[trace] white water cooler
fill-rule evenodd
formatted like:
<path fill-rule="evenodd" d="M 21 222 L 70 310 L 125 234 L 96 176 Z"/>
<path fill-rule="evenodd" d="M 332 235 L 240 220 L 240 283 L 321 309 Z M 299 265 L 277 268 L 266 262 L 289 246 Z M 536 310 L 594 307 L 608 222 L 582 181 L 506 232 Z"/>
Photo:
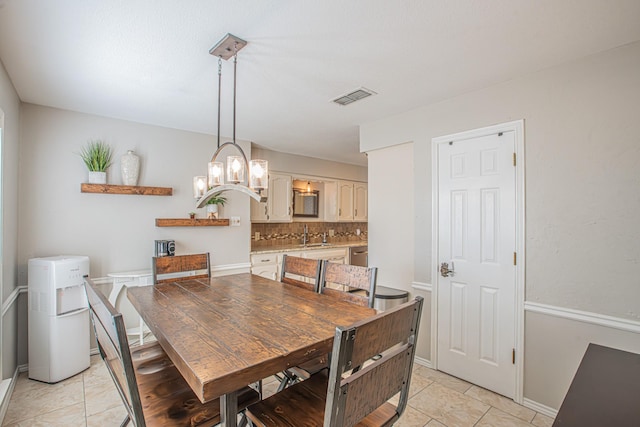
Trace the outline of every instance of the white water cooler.
<path fill-rule="evenodd" d="M 28 334 L 29 356 L 29 378 L 49 383 L 55 383 L 81 372 L 90 366 L 90 323 L 83 276 L 89 274 L 89 258 L 85 256 L 53 256 L 55 257 L 36 258 L 28 260 Z"/>

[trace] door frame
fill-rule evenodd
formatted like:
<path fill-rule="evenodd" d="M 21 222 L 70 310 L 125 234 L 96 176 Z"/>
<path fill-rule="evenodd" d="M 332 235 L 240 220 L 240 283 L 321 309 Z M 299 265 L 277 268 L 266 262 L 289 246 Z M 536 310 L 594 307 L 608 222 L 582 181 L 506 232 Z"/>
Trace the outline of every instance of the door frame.
<path fill-rule="evenodd" d="M 432 274 L 431 317 L 431 363 L 435 370 L 438 366 L 437 354 L 438 330 L 438 300 L 439 262 L 440 256 L 438 252 L 439 232 L 438 228 L 439 196 L 439 186 L 438 149 L 440 144 L 470 139 L 495 134 L 500 132 L 513 131 L 515 135 L 516 181 L 515 185 L 516 237 L 516 251 L 517 255 L 515 293 L 515 359 L 516 371 L 514 401 L 521 404 L 523 400 L 524 354 L 524 315 L 525 281 L 525 182 L 524 119 L 513 121 L 443 136 L 432 138 L 431 156 L 432 170 L 432 249 L 431 268 Z"/>

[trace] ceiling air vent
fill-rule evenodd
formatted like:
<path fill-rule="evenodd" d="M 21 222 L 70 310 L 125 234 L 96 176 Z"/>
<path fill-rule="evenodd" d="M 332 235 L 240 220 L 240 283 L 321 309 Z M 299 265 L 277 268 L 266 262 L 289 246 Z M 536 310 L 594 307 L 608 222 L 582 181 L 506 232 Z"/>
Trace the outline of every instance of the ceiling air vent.
<path fill-rule="evenodd" d="M 344 106 L 376 94 L 376 93 L 368 89 L 362 87 L 345 95 L 343 95 L 333 100 L 333 102 Z"/>

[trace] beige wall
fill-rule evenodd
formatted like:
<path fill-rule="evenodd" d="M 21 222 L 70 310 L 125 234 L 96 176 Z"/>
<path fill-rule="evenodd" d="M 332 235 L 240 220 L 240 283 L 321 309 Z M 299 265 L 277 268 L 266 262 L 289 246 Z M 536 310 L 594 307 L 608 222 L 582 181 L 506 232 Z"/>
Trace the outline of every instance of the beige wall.
<path fill-rule="evenodd" d="M 155 239 L 176 239 L 176 254 L 210 251 L 213 266 L 249 262 L 249 197 L 239 193 L 229 194 L 229 201 L 223 208 L 223 217 L 240 216 L 241 227 L 196 227 L 160 228 L 155 226 L 154 218 L 186 218 L 195 205 L 192 193 L 192 176 L 206 174 L 206 166 L 215 148 L 215 140 L 211 136 L 134 123 L 26 104 L 22 110 L 22 132 L 20 174 L 20 210 L 21 214 L 19 263 L 21 284 L 26 284 L 26 263 L 29 258 L 62 254 L 84 254 L 91 258 L 91 276 L 100 277 L 112 272 L 150 269 Z M 115 149 L 115 161 L 108 174 L 108 183 L 120 184 L 119 158 L 130 148 L 142 157 L 139 185 L 173 187 L 173 196 L 108 195 L 80 193 L 80 183 L 87 181 L 87 170 L 77 153 L 88 140 L 102 137 Z M 204 209 L 199 209 L 199 216 L 205 216 Z M 248 152 L 249 143 L 241 143 Z"/>
<path fill-rule="evenodd" d="M 400 162 L 386 162 L 386 154 L 394 155 L 400 145 L 412 140 L 413 152 L 407 151 L 402 160 L 414 163 L 414 180 L 405 184 L 415 193 L 415 222 L 397 222 L 395 210 L 389 209 L 380 189 L 370 183 L 369 210 L 378 214 L 369 218 L 370 241 L 375 241 L 377 228 L 393 223 L 396 232 L 415 236 L 413 280 L 425 283 L 432 282 L 431 235 L 431 138 L 519 119 L 525 119 L 526 245 L 526 301 L 611 316 L 640 325 L 640 228 L 637 221 L 640 216 L 640 119 L 640 43 L 635 43 L 560 66 L 369 124 L 361 126 L 361 150 L 369 152 L 369 173 L 370 177 L 402 174 Z M 577 367 L 575 359 L 552 360 L 557 366 L 532 370 L 529 364 L 532 358 L 544 358 L 549 352 L 538 326 L 531 324 L 538 318 L 527 316 L 525 397 L 546 398 L 541 403 L 556 409 L 568 385 L 567 378 L 554 375 L 554 370 L 561 366 Z M 370 256 L 378 260 L 381 270 L 393 267 L 405 245 L 397 244 L 369 245 Z M 554 334 L 559 345 L 573 346 L 571 330 L 546 328 L 546 334 Z M 627 332 L 626 340 L 638 340 L 638 333 Z"/>
<path fill-rule="evenodd" d="M 252 151 L 252 159 L 261 159 L 269 161 L 269 169 L 273 171 L 284 172 L 294 175 L 306 175 L 367 182 L 367 168 L 360 166 L 308 157 L 279 152 L 266 149 L 253 144 Z"/>
<path fill-rule="evenodd" d="M 5 379 L 12 376 L 17 365 L 16 332 L 17 306 L 12 298 L 16 296 L 14 292 L 17 285 L 18 212 L 18 154 L 19 146 L 20 102 L 16 92 L 2 64 L 0 62 L 0 118 L 2 130 L 1 161 L 0 169 L 2 186 L 1 193 L 2 214 L 0 217 L 2 222 L 0 252 L 0 288 L 3 310 L 7 310 L 3 315 L 1 321 L 1 328 L 2 332 L 0 348 L 2 364 L 1 369 L 1 378 Z"/>

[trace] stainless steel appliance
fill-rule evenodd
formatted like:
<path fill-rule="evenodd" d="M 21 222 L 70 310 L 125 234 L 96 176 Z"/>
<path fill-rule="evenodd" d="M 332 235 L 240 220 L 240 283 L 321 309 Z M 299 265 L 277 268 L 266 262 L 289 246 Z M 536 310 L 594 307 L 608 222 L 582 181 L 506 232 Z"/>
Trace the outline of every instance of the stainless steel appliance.
<path fill-rule="evenodd" d="M 175 254 L 175 240 L 155 240 L 155 257 L 174 256 Z"/>
<path fill-rule="evenodd" d="M 391 308 L 401 304 L 407 302 L 409 296 L 407 291 L 400 290 L 378 285 L 376 287 L 374 303 L 374 308 L 379 311 L 385 311 Z"/>
<path fill-rule="evenodd" d="M 349 248 L 349 264 L 353 265 L 362 266 L 368 266 L 368 246 L 365 245 L 361 246 L 354 246 Z"/>

